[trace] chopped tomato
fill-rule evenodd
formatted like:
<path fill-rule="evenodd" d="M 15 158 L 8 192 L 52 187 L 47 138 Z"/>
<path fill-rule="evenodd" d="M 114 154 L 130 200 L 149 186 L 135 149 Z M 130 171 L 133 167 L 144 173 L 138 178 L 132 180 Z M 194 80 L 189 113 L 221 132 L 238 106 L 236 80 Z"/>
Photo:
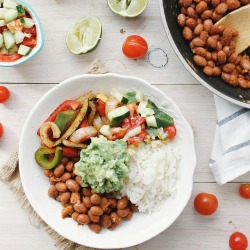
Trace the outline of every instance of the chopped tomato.
<path fill-rule="evenodd" d="M 23 45 L 33 48 L 35 47 L 37 43 L 37 39 L 34 37 L 30 37 L 32 38 L 25 37 L 23 41 L 20 43 Z"/>
<path fill-rule="evenodd" d="M 78 157 L 79 155 L 79 150 L 78 150 L 74 148 L 66 147 L 62 147 L 63 155 L 63 156 L 68 157 Z"/>
<path fill-rule="evenodd" d="M 135 136 L 129 138 L 127 142 L 129 143 L 127 144 L 132 144 L 136 147 L 138 147 L 140 142 L 142 142 L 144 140 L 148 133 L 147 132 L 144 128 L 141 133 Z"/>
<path fill-rule="evenodd" d="M 106 110 L 106 103 L 101 100 L 102 99 L 98 99 L 96 103 L 96 109 L 99 114 L 104 117 L 106 117 L 105 108 Z"/>
<path fill-rule="evenodd" d="M 86 115 L 80 124 L 79 127 L 79 128 L 83 128 L 88 126 L 88 118 Z"/>
<path fill-rule="evenodd" d="M 36 36 L 37 32 L 36 31 L 36 26 L 34 26 L 30 28 L 24 28 L 21 30 L 25 33 L 31 34 L 31 36 Z"/>
<path fill-rule="evenodd" d="M 163 128 L 164 132 L 167 133 L 168 133 L 168 138 L 172 141 L 176 135 L 176 127 L 173 125 L 169 126 L 167 126 Z"/>
<path fill-rule="evenodd" d="M 2 31 L 8 30 L 8 27 L 7 26 L 4 26 L 0 27 L 0 33 L 4 32 Z"/>
<path fill-rule="evenodd" d="M 59 112 L 65 111 L 71 109 L 76 110 L 80 105 L 80 103 L 74 100 L 67 100 L 65 101 L 59 105 L 45 121 L 46 122 L 54 122 Z M 37 134 L 40 135 L 40 129 L 38 129 Z"/>
<path fill-rule="evenodd" d="M 130 130 L 140 125 L 141 125 L 146 122 L 146 118 L 145 117 L 141 117 L 138 113 L 134 112 L 132 116 L 131 115 L 127 118 L 124 119 L 122 124 L 122 128 L 127 128 L 125 129 Z"/>
<path fill-rule="evenodd" d="M 0 62 L 12 62 L 17 60 L 21 58 L 23 56 L 16 53 L 12 54 L 14 55 L 1 55 L 0 53 Z"/>
<path fill-rule="evenodd" d="M 112 135 L 106 138 L 108 138 L 108 140 L 111 140 L 122 139 L 125 135 L 127 131 L 125 128 L 123 128 L 117 127 L 119 128 L 111 128 L 111 131 Z"/>

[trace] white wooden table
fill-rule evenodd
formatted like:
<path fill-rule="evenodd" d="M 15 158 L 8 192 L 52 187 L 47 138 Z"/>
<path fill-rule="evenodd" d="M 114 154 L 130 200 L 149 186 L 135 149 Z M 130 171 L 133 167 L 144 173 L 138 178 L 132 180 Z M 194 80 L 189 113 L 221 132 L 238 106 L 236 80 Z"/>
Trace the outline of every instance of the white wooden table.
<path fill-rule="evenodd" d="M 249 173 L 223 186 L 216 184 L 208 166 L 212 145 L 216 120 L 216 116 L 212 93 L 202 86 L 190 75 L 179 61 L 169 43 L 163 28 L 158 1 L 150 0 L 147 8 L 142 15 L 134 19 L 124 19 L 112 13 L 104 0 L 61 0 L 59 4 L 53 0 L 29 0 L 28 3 L 35 9 L 41 20 L 45 37 L 45 45 L 42 51 L 29 62 L 15 68 L 0 68 L 0 84 L 8 87 L 11 92 L 11 96 L 8 102 L 0 105 L 0 120 L 3 124 L 5 129 L 4 137 L 0 141 L 0 166 L 6 161 L 11 153 L 17 148 L 23 124 L 29 112 L 40 97 L 59 82 L 73 76 L 84 73 L 94 59 L 99 58 L 110 72 L 137 76 L 142 78 L 164 91 L 180 108 L 194 130 L 197 164 L 194 176 L 194 186 L 191 199 L 181 215 L 168 229 L 149 241 L 129 249 L 172 249 L 202 249 L 228 249 L 228 239 L 231 233 L 238 230 L 246 234 L 250 240 L 250 202 L 241 198 L 238 193 L 239 183 L 250 181 L 250 173 Z M 0 250 L 34 250 L 48 250 L 57 249 L 52 240 L 45 232 L 31 221 L 26 213 L 19 207 L 13 194 L 4 183 L 0 182 Z M 85 16 L 98 16 L 103 26 L 103 34 L 102 39 L 97 49 L 88 55 L 73 55 L 67 49 L 65 43 L 65 35 L 72 22 Z M 159 47 L 167 53 L 169 61 L 164 68 L 156 68 L 151 65 L 147 58 L 140 60 L 130 60 L 124 57 L 121 50 L 122 44 L 126 37 L 132 34 L 139 34 L 147 40 L 149 47 L 149 52 Z M 219 208 L 214 215 L 207 217 L 198 216 L 193 207 L 193 199 L 198 192 L 210 192 L 216 195 L 219 201 Z"/>

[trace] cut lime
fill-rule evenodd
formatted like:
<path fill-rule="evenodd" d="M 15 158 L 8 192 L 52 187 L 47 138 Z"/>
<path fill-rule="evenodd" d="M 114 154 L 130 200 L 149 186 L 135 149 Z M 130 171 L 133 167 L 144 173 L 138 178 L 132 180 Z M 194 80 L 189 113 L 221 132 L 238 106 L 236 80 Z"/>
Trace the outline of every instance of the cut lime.
<path fill-rule="evenodd" d="M 86 17 L 82 19 L 75 22 L 70 28 L 67 33 L 66 38 L 66 44 L 68 48 L 72 53 L 76 54 L 87 53 L 94 50 L 97 46 L 101 38 L 102 31 L 102 27 L 100 22 L 98 18 L 94 17 Z"/>
<path fill-rule="evenodd" d="M 121 16 L 126 17 L 135 17 L 142 13 L 146 7 L 148 3 L 148 0 L 108 0 L 108 4 L 111 10 L 115 13 Z"/>

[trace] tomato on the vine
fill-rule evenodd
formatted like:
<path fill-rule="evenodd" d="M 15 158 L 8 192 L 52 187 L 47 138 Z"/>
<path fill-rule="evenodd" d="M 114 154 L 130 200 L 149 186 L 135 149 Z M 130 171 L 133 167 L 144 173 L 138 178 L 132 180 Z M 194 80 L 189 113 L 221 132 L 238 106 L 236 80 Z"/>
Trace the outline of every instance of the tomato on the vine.
<path fill-rule="evenodd" d="M 2 123 L 0 123 L 0 138 L 3 136 L 4 130 Z"/>
<path fill-rule="evenodd" d="M 229 245 L 232 250 L 246 250 L 248 246 L 248 242 L 247 237 L 242 233 L 240 232 L 236 232 L 232 234 L 229 239 Z"/>
<path fill-rule="evenodd" d="M 242 197 L 246 199 L 250 199 L 250 183 L 245 183 L 247 184 L 241 184 L 240 189 L 239 187 L 239 192 Z"/>
<path fill-rule="evenodd" d="M 133 59 L 138 59 L 143 58 L 146 54 L 148 50 L 148 45 L 145 39 L 140 36 L 136 35 L 132 35 L 132 36 L 127 37 L 123 44 L 122 49 L 123 52 L 126 57 Z"/>
<path fill-rule="evenodd" d="M 200 193 L 195 197 L 194 202 L 194 206 L 197 212 L 203 215 L 210 215 L 215 212 L 218 206 L 218 201 L 216 196 L 212 194 L 204 193 Z"/>
<path fill-rule="evenodd" d="M 0 103 L 4 103 L 5 102 L 9 99 L 10 93 L 10 91 L 4 86 L 0 86 Z"/>

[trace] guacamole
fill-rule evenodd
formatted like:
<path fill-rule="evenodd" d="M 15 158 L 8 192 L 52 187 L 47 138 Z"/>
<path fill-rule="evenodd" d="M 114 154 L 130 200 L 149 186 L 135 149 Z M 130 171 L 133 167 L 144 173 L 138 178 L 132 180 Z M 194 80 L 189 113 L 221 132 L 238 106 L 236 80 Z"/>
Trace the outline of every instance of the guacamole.
<path fill-rule="evenodd" d="M 123 178 L 125 174 L 128 170 L 128 163 L 129 159 L 127 151 L 127 146 L 126 142 L 121 140 L 110 141 L 101 135 L 98 139 L 98 137 L 91 138 L 91 142 L 89 146 L 81 151 L 80 155 L 80 159 L 75 165 L 75 174 L 81 177 L 83 182 L 83 186 L 90 186 L 95 192 L 99 193 L 112 192 L 120 190 L 123 186 Z"/>

